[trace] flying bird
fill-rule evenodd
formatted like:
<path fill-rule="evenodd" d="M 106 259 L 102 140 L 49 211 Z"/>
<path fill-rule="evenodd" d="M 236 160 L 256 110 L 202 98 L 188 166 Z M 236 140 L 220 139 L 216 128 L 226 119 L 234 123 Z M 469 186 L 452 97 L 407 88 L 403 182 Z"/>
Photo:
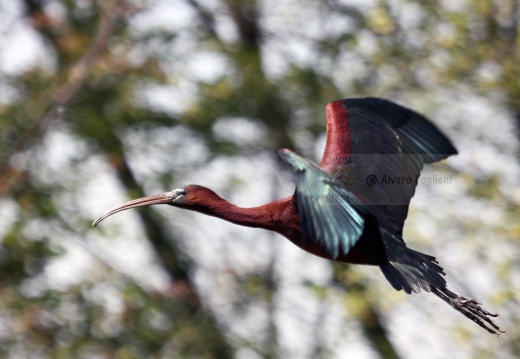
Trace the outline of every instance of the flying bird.
<path fill-rule="evenodd" d="M 403 240 L 403 229 L 410 201 L 414 194 L 424 164 L 436 162 L 458 153 L 456 149 L 445 135 L 422 115 L 387 100 L 375 98 L 352 98 L 331 102 L 326 106 L 327 132 L 325 150 L 319 166 L 302 156 L 288 149 L 279 150 L 280 158 L 294 169 L 296 189 L 293 195 L 254 208 L 241 208 L 227 201 L 208 188 L 197 185 L 190 185 L 164 193 L 137 199 L 113 208 L 95 221 L 93 226 L 115 213 L 135 207 L 165 204 L 220 218 L 238 225 L 261 228 L 279 233 L 304 250 L 318 256 L 340 262 L 378 266 L 392 287 L 407 293 L 426 291 L 434 294 L 490 333 L 499 335 L 504 332 L 490 318 L 499 316 L 484 310 L 476 300 L 466 298 L 448 290 L 444 271 L 435 257 L 410 249 Z"/>

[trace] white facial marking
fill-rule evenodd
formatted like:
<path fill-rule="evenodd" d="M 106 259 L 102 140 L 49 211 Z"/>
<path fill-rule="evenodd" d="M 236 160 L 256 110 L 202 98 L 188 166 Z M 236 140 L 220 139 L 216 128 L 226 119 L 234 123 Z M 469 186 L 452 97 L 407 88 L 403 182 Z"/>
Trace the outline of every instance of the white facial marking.
<path fill-rule="evenodd" d="M 175 189 L 170 192 L 167 193 L 168 196 L 172 198 L 171 202 L 174 203 L 182 203 L 185 198 L 186 190 L 182 188 L 180 189 Z"/>

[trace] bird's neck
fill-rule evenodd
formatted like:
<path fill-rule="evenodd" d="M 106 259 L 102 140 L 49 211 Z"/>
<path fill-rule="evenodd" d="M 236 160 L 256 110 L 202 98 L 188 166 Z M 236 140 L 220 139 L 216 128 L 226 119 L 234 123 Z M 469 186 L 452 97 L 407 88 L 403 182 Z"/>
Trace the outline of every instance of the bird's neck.
<path fill-rule="evenodd" d="M 282 224 L 285 213 L 290 212 L 291 205 L 290 201 L 291 197 L 289 197 L 260 206 L 247 208 L 237 206 L 216 195 L 209 200 L 206 200 L 203 205 L 193 205 L 185 208 L 191 210 L 228 221 L 238 225 L 265 229 L 279 232 L 278 227 Z"/>

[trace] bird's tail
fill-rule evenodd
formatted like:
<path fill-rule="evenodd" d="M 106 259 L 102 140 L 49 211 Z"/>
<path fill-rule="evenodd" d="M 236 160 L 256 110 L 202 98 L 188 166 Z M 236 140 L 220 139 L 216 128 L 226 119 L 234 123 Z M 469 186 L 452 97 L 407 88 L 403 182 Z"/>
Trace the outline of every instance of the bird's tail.
<path fill-rule="evenodd" d="M 446 282 L 443 277 L 445 274 L 442 267 L 438 263 L 435 257 L 418 252 L 407 247 L 403 241 L 403 246 L 397 246 L 392 248 L 388 254 L 388 261 L 382 264 L 380 268 L 386 278 L 396 290 L 404 290 L 408 295 L 412 292 L 418 293 L 422 290 L 429 292 L 434 288 L 442 288 L 446 286 Z"/>
<path fill-rule="evenodd" d="M 473 299 L 469 299 L 459 295 L 447 289 L 443 268 L 439 266 L 435 258 L 431 256 L 415 251 L 409 248 L 402 242 L 402 244 L 394 247 L 388 254 L 388 261 L 380 266 L 382 272 L 393 287 L 397 290 L 403 290 L 408 294 L 422 290 L 433 293 L 468 318 L 489 332 L 493 334 L 499 335 L 504 332 L 496 325 L 490 317 L 497 317 L 499 314 L 493 314 L 482 308 L 478 302 Z"/>

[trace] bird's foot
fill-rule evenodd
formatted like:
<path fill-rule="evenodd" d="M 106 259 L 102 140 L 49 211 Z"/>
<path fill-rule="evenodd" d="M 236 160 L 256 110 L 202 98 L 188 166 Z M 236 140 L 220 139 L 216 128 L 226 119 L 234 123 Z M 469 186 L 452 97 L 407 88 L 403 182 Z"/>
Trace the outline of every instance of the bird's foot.
<path fill-rule="evenodd" d="M 432 292 L 445 301 L 462 314 L 473 321 L 481 327 L 487 330 L 489 333 L 499 335 L 505 332 L 498 327 L 490 317 L 497 317 L 500 315 L 489 312 L 480 306 L 480 303 L 475 300 L 460 296 L 450 291 L 446 288 L 440 289 L 435 288 Z"/>

